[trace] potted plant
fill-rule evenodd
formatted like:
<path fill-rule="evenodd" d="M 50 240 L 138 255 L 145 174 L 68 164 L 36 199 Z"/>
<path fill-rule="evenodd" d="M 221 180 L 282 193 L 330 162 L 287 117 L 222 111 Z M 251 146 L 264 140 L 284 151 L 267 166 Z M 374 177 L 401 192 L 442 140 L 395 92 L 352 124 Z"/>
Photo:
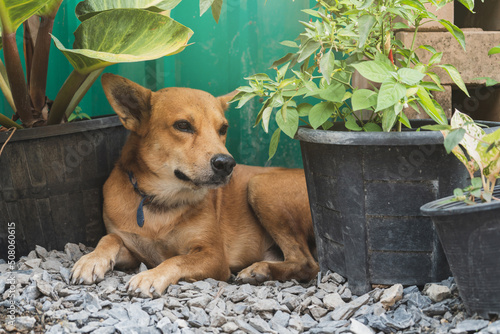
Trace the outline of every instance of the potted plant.
<path fill-rule="evenodd" d="M 416 45 L 416 37 L 408 47 L 394 37 L 397 30 L 410 28 L 405 22 L 414 27 L 415 37 L 420 26 L 428 21 L 436 21 L 443 25 L 465 49 L 464 36 L 460 29 L 448 21 L 436 17 L 425 5 L 443 6 L 451 0 L 433 1 L 393 0 L 388 1 L 354 0 L 320 0 L 314 8 L 304 10 L 312 19 L 300 23 L 306 28 L 296 40 L 281 42 L 294 50 L 275 62 L 276 75 L 257 74 L 247 78 L 249 85 L 238 88 L 240 92 L 234 99 L 240 108 L 253 97 L 260 97 L 264 104 L 255 121 L 267 132 L 272 118 L 280 127 L 271 135 L 270 158 L 275 154 L 281 132 L 300 140 L 317 243 L 320 266 L 323 271 L 332 270 L 347 276 L 352 291 L 359 294 L 370 290 L 372 284 L 422 284 L 448 277 L 449 270 L 430 219 L 422 216 L 419 209 L 421 205 L 466 184 L 467 174 L 458 163 L 448 157 L 442 145 L 443 139 L 439 132 L 410 130 L 430 123 L 426 121 L 410 121 L 404 113 L 409 108 L 425 113 L 437 124 L 447 125 L 448 121 L 441 107 L 432 97 L 432 92 L 442 90 L 441 81 L 434 69 L 440 67 L 448 73 L 458 87 L 469 94 L 456 68 L 450 64 L 440 64 L 443 53 L 428 45 Z M 356 72 L 369 81 L 371 89 L 353 87 L 352 78 Z M 421 62 L 416 53 L 417 48 L 433 53 L 428 63 Z M 460 1 L 472 10 L 473 1 Z M 307 126 L 299 128 L 300 121 Z"/>
<path fill-rule="evenodd" d="M 497 279 L 500 274 L 500 218 L 500 187 L 495 185 L 500 175 L 500 128 L 488 134 L 468 116 L 457 111 L 452 118 L 450 126 L 441 128 L 445 138 L 444 144 L 448 152 L 453 152 L 460 162 L 464 164 L 470 175 L 471 181 L 470 185 L 464 189 L 456 188 L 453 196 L 431 202 L 421 207 L 422 212 L 432 218 L 458 288 L 459 293 L 463 300 L 467 310 L 471 314 L 476 313 L 485 318 L 496 317 L 500 316 L 500 298 Z"/>
<path fill-rule="evenodd" d="M 1 40 L 5 63 L 0 62 L 0 88 L 14 111 L 13 119 L 0 114 L 0 155 L 0 215 L 7 221 L 16 225 L 16 256 L 26 255 L 37 244 L 50 249 L 61 249 L 68 242 L 84 242 L 90 245 L 95 244 L 103 234 L 101 188 L 111 169 L 127 136 L 117 117 L 101 118 L 87 121 L 67 123 L 67 119 L 84 118 L 84 113 L 78 113 L 77 105 L 106 67 L 114 64 L 150 60 L 177 53 L 183 50 L 192 34 L 191 30 L 169 17 L 170 10 L 181 0 L 150 0 L 119 2 L 110 0 L 97 1 L 85 0 L 76 5 L 76 14 L 81 23 L 75 31 L 75 41 L 72 49 L 65 47 L 51 32 L 62 0 L 0 0 Z M 51 41 L 63 53 L 74 68 L 53 101 L 45 96 Z M 222 0 L 199 2 L 202 13 L 212 6 L 212 12 L 217 21 L 220 14 Z M 7 258 L 7 230 L 3 228 L 0 232 L 0 258 Z M 23 26 L 24 67 L 22 61 L 15 33 Z"/>

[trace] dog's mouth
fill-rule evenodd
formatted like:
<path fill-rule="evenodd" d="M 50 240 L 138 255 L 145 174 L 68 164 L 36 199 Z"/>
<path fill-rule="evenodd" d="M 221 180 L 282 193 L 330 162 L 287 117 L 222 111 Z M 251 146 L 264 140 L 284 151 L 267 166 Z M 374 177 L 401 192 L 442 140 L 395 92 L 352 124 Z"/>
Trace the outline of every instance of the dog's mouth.
<path fill-rule="evenodd" d="M 228 183 L 231 177 L 232 173 L 228 175 L 223 177 L 224 176 L 213 175 L 210 179 L 206 180 L 193 180 L 180 170 L 176 169 L 174 172 L 174 174 L 178 179 L 183 181 L 188 182 L 199 188 L 203 187 L 212 188 L 216 188 L 220 186 L 222 186 Z"/>

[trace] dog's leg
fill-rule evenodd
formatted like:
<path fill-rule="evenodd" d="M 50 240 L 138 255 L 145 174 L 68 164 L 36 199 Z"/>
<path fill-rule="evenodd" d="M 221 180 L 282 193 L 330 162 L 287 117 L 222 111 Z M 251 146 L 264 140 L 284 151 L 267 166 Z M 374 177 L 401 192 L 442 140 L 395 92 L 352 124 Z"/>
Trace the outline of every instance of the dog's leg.
<path fill-rule="evenodd" d="M 238 274 L 238 279 L 250 283 L 255 283 L 267 280 L 285 280 L 296 279 L 302 281 L 312 280 L 320 269 L 311 253 L 309 242 L 313 240 L 313 232 L 306 187 L 303 173 L 296 171 L 283 172 L 258 175 L 249 182 L 249 201 L 261 223 L 283 252 L 284 261 L 264 261 L 255 263 Z"/>
<path fill-rule="evenodd" d="M 154 292 L 155 295 L 161 295 L 169 285 L 175 284 L 181 279 L 189 281 L 201 280 L 207 278 L 213 278 L 219 280 L 227 280 L 230 276 L 229 266 L 223 256 L 222 250 L 218 251 L 212 251 L 197 247 L 192 247 L 190 253 L 173 257 L 166 260 L 156 267 L 138 274 L 131 278 L 127 285 L 129 293 L 134 293 L 144 297 L 152 297 Z"/>
<path fill-rule="evenodd" d="M 72 270 L 72 280 L 73 284 L 80 283 L 90 284 L 103 279 L 106 272 L 113 269 L 115 264 L 120 267 L 130 267 L 137 266 L 139 262 L 124 245 L 122 240 L 117 234 L 108 234 L 101 239 L 94 251 L 85 255 L 76 262 Z"/>

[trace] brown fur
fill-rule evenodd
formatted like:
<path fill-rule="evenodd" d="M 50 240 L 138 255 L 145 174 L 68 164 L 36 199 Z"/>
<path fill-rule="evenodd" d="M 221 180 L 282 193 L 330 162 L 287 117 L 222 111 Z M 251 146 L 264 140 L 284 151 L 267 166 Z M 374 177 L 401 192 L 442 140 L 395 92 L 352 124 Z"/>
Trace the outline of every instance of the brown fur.
<path fill-rule="evenodd" d="M 314 239 L 303 170 L 293 169 L 253 167 L 238 165 L 221 176 L 213 165 L 216 154 L 232 160 L 225 146 L 227 121 L 223 115 L 232 94 L 216 98 L 206 92 L 184 88 L 170 88 L 152 92 L 126 79 L 107 73 L 102 80 L 106 96 L 124 125 L 131 133 L 120 158 L 104 187 L 104 220 L 108 234 L 102 238 L 94 251 L 81 258 L 73 267 L 73 281 L 90 284 L 102 279 L 105 273 L 115 266 L 134 267 L 143 261 L 151 269 L 136 275 L 129 282 L 129 291 L 149 296 L 153 293 L 161 294 L 168 286 L 182 280 L 198 280 L 208 278 L 227 280 L 231 272 L 238 273 L 238 278 L 246 282 L 259 282 L 270 279 L 283 280 L 295 279 L 310 280 L 317 274 L 318 266 L 313 257 Z M 152 203 L 144 206 L 145 222 L 143 227 L 138 226 L 136 216 L 141 197 L 134 189 L 128 177 L 128 172 L 133 172 L 141 192 L 155 197 Z M 187 121 L 192 131 L 179 130 L 179 126 L 185 127 Z"/>

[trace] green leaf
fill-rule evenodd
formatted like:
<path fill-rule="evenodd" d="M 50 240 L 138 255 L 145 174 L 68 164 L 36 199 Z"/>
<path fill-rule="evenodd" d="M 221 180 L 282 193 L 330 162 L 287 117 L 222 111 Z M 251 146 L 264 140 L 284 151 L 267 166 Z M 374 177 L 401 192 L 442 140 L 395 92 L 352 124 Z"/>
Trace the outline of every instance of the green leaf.
<path fill-rule="evenodd" d="M 418 47 L 425 50 L 426 50 L 432 53 L 432 54 L 436 54 L 437 52 L 435 48 L 429 45 L 422 45 Z"/>
<path fill-rule="evenodd" d="M 281 65 L 285 63 L 290 61 L 296 54 L 292 53 L 288 53 L 288 54 L 281 58 L 273 62 L 272 67 L 276 67 Z"/>
<path fill-rule="evenodd" d="M 474 0 L 457 0 L 462 4 L 472 12 L 473 12 L 474 6 Z M 485 1 L 483 0 L 482 0 L 483 2 Z"/>
<path fill-rule="evenodd" d="M 399 116 L 399 121 L 408 128 L 410 129 L 412 128 L 409 120 L 405 114 L 404 113 L 400 113 Z"/>
<path fill-rule="evenodd" d="M 278 129 L 276 129 L 271 138 L 269 149 L 269 160 L 275 155 L 279 143 L 281 131 L 278 127 Z"/>
<path fill-rule="evenodd" d="M 361 131 L 364 129 L 357 124 L 357 119 L 351 114 L 350 114 L 346 116 L 346 121 L 345 125 L 347 129 L 354 131 Z"/>
<path fill-rule="evenodd" d="M 426 75 L 414 69 L 408 68 L 400 68 L 397 73 L 399 78 L 400 78 L 400 81 L 408 85 L 412 86 L 418 84 L 425 76 Z"/>
<path fill-rule="evenodd" d="M 423 106 L 425 106 L 426 110 L 426 111 L 431 118 L 439 124 L 446 125 L 448 124 L 446 119 L 437 109 L 425 88 L 419 85 L 418 88 L 417 95 L 418 95 Z"/>
<path fill-rule="evenodd" d="M 116 9 L 134 8 L 138 9 L 142 9 L 154 12 L 160 12 L 172 10 L 174 8 L 179 4 L 181 0 L 85 0 L 77 4 L 75 11 L 76 15 L 80 21 L 84 21 L 95 15 L 105 11 Z"/>
<path fill-rule="evenodd" d="M 381 127 L 378 124 L 374 123 L 367 123 L 363 126 L 363 130 L 367 132 L 381 132 L 383 131 Z"/>
<path fill-rule="evenodd" d="M 6 34 L 14 33 L 22 23 L 32 16 L 45 6 L 51 2 L 51 0 L 0 0 L 0 16 L 2 24 L 2 28 Z"/>
<path fill-rule="evenodd" d="M 293 139 L 297 131 L 299 122 L 299 116 L 295 108 L 287 108 L 286 113 L 286 122 L 283 117 L 282 110 L 279 110 L 276 114 L 276 121 L 280 129 L 287 135 Z"/>
<path fill-rule="evenodd" d="M 311 104 L 307 103 L 302 103 L 297 106 L 297 111 L 300 117 L 304 117 L 309 115 L 310 111 L 311 110 L 313 106 Z"/>
<path fill-rule="evenodd" d="M 482 183 L 482 179 L 480 177 L 476 177 L 471 179 L 471 183 L 472 187 L 477 188 L 481 188 L 483 184 Z"/>
<path fill-rule="evenodd" d="M 55 17 L 60 6 L 63 0 L 51 0 L 47 2 L 45 6 L 40 9 L 36 14 L 37 15 L 41 17 Z"/>
<path fill-rule="evenodd" d="M 217 24 L 219 21 L 220 15 L 222 10 L 223 0 L 215 0 L 212 5 L 211 8 L 212 13 L 213 17 Z"/>
<path fill-rule="evenodd" d="M 447 153 L 451 153 L 454 148 L 461 142 L 464 137 L 466 132 L 464 128 L 458 128 L 460 129 L 455 129 L 449 132 L 447 136 L 445 137 L 444 144 Z"/>
<path fill-rule="evenodd" d="M 248 80 L 267 81 L 271 81 L 270 77 L 267 74 L 263 73 L 257 73 L 259 74 L 255 74 L 249 77 L 246 77 L 243 79 Z"/>
<path fill-rule="evenodd" d="M 466 50 L 464 33 L 456 25 L 446 20 L 442 19 L 437 22 L 439 22 L 452 34 L 462 47 L 465 51 Z"/>
<path fill-rule="evenodd" d="M 312 16 L 317 17 L 322 17 L 317 13 L 319 12 L 311 9 L 304 9 L 301 11 Z"/>
<path fill-rule="evenodd" d="M 396 104 L 401 99 L 406 96 L 406 87 L 400 83 L 394 82 L 384 82 L 381 87 L 378 96 L 377 103 L 376 112 L 381 110 L 386 109 Z"/>
<path fill-rule="evenodd" d="M 500 53 L 500 45 L 498 46 L 497 46 L 493 48 L 490 50 L 489 51 L 488 55 L 492 55 Z"/>
<path fill-rule="evenodd" d="M 313 54 L 316 50 L 320 48 L 321 44 L 311 39 L 304 45 L 304 48 L 300 51 L 300 55 L 298 59 L 298 62 L 302 62 L 303 61 Z"/>
<path fill-rule="evenodd" d="M 346 89 L 344 85 L 337 82 L 327 86 L 321 91 L 320 91 L 319 95 L 322 99 L 333 102 L 342 102 L 344 96 L 346 92 Z"/>
<path fill-rule="evenodd" d="M 495 86 L 496 85 L 500 83 L 494 79 L 489 77 L 478 77 L 471 80 L 486 80 L 485 85 L 487 87 Z"/>
<path fill-rule="evenodd" d="M 280 44 L 288 47 L 299 48 L 299 44 L 298 46 L 297 43 L 293 41 L 286 40 L 281 42 L 280 43 Z"/>
<path fill-rule="evenodd" d="M 214 0 L 200 0 L 199 4 L 200 12 L 200 16 L 201 16 L 211 7 L 214 2 Z"/>
<path fill-rule="evenodd" d="M 438 52 L 440 53 L 436 53 L 430 58 L 429 63 L 429 65 L 433 65 L 437 63 L 441 62 L 443 56 L 443 52 Z"/>
<path fill-rule="evenodd" d="M 434 131 L 449 130 L 451 129 L 451 126 L 449 125 L 435 124 L 431 124 L 433 125 L 426 125 L 421 127 L 421 129 L 426 130 Z"/>
<path fill-rule="evenodd" d="M 453 194 L 454 192 L 454 196 L 456 197 L 460 197 L 464 196 L 464 194 L 463 190 L 459 188 L 455 188 Z"/>
<path fill-rule="evenodd" d="M 358 6 L 357 5 L 357 9 L 362 10 L 369 8 L 372 4 L 374 0 L 364 0 L 362 4 Z"/>
<path fill-rule="evenodd" d="M 311 125 L 314 129 L 316 129 L 329 119 L 332 115 L 334 111 L 334 106 L 332 102 L 321 102 L 312 107 L 309 113 L 309 121 Z"/>
<path fill-rule="evenodd" d="M 372 29 L 376 22 L 376 18 L 374 16 L 370 15 L 364 15 L 359 18 L 358 22 L 359 34 L 359 43 L 358 47 L 363 48 L 367 40 Z"/>
<path fill-rule="evenodd" d="M 262 116 L 262 125 L 264 129 L 264 130 L 267 134 L 269 130 L 269 124 L 270 118 L 273 108 L 271 107 L 268 107 L 264 108 Z"/>
<path fill-rule="evenodd" d="M 391 78 L 394 71 L 385 62 L 377 61 L 366 61 L 359 63 L 351 65 L 365 78 L 374 82 L 378 83 L 382 83 L 387 80 Z"/>
<path fill-rule="evenodd" d="M 364 109 L 368 109 L 376 105 L 377 103 L 377 93 L 371 90 L 365 89 L 359 89 L 355 91 L 354 92 L 351 98 L 352 107 L 354 111 L 362 110 Z"/>
<path fill-rule="evenodd" d="M 245 105 L 249 100 L 258 95 L 254 93 L 246 93 L 244 94 L 243 94 L 239 101 L 239 102 L 236 108 L 239 109 Z"/>
<path fill-rule="evenodd" d="M 382 126 L 383 131 L 386 132 L 390 132 L 392 129 L 395 123 L 396 123 L 397 117 L 393 109 L 394 108 L 388 108 L 383 111 Z"/>
<path fill-rule="evenodd" d="M 439 65 L 439 67 L 443 68 L 449 75 L 450 77 L 461 90 L 469 97 L 470 97 L 469 93 L 459 72 L 458 71 L 454 66 L 449 64 L 444 64 L 446 65 Z"/>
<path fill-rule="evenodd" d="M 52 37 L 57 48 L 62 52 L 77 71 L 82 74 L 87 74 L 95 70 L 103 68 L 113 64 L 157 59 L 169 55 L 175 54 L 183 50 L 192 34 L 191 30 L 168 17 L 160 14 L 137 9 L 118 9 L 116 10 L 103 12 L 81 23 L 75 33 L 74 49 L 66 49 L 56 37 Z"/>
<path fill-rule="evenodd" d="M 328 84 L 330 84 L 331 80 L 331 76 L 334 69 L 335 63 L 335 58 L 334 54 L 331 50 L 322 56 L 319 66 L 322 76 L 324 77 Z"/>

